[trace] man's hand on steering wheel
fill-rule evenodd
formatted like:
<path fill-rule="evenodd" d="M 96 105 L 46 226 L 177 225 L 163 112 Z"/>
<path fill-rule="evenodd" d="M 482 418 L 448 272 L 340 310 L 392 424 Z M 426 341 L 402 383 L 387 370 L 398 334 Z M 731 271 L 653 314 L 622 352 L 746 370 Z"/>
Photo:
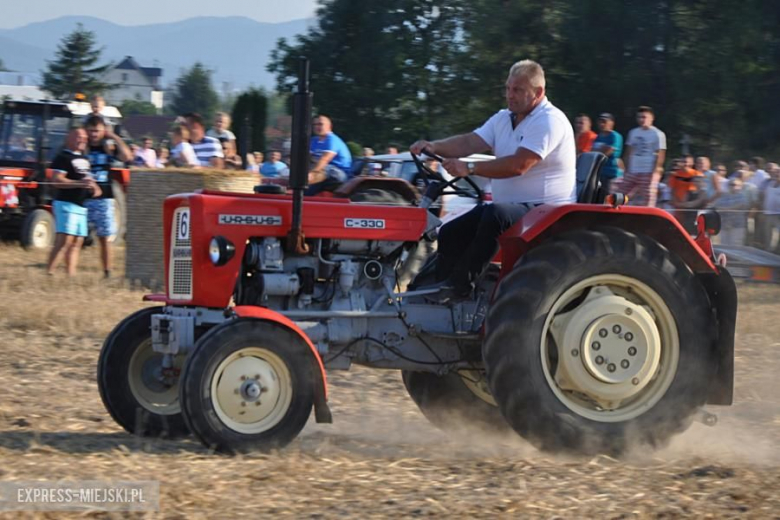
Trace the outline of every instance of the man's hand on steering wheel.
<path fill-rule="evenodd" d="M 442 163 L 443 166 L 448 173 L 454 177 L 467 177 L 469 174 L 467 163 L 462 161 L 458 159 L 445 159 Z"/>
<path fill-rule="evenodd" d="M 435 154 L 435 147 L 433 143 L 425 140 L 418 140 L 410 146 L 410 151 L 413 155 L 420 156 L 425 150 L 430 154 Z"/>
<path fill-rule="evenodd" d="M 456 159 L 444 159 L 427 149 L 422 149 L 421 153 L 438 161 L 444 165 L 451 163 L 460 163 L 465 170 L 465 175 L 461 174 L 454 174 L 450 180 L 446 180 L 438 171 L 434 171 L 429 168 L 412 152 L 412 158 L 426 186 L 430 185 L 432 179 L 441 183 L 437 191 L 435 197 L 443 195 L 452 194 L 476 199 L 480 201 L 484 201 L 484 193 L 478 185 L 468 175 L 466 164 Z M 472 187 L 473 192 L 458 187 L 456 183 L 462 178 Z M 416 145 L 425 141 L 417 141 Z M 410 151 L 414 150 L 410 146 Z M 448 187 L 450 190 L 446 191 Z"/>

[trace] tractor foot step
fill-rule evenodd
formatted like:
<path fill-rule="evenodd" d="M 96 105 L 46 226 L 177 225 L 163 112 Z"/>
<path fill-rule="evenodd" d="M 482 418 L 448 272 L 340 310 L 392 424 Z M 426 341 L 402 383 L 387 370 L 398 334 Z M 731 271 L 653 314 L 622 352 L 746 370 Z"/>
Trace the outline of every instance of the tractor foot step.
<path fill-rule="evenodd" d="M 695 416 L 695 420 L 707 426 L 712 427 L 716 425 L 718 421 L 717 415 L 710 413 L 703 409 L 699 409 Z"/>

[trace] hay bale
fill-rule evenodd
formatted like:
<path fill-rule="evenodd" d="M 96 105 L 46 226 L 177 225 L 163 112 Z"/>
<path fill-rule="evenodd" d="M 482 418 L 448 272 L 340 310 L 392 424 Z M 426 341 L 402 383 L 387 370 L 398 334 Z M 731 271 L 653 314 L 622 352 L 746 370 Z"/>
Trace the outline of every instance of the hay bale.
<path fill-rule="evenodd" d="M 125 239 L 126 247 L 126 263 L 125 276 L 132 281 L 138 280 L 144 285 L 156 290 L 162 289 L 164 282 L 163 219 L 163 205 L 165 198 L 171 195 L 191 192 L 201 189 L 249 193 L 253 192 L 253 187 L 259 183 L 258 174 L 247 171 L 236 171 L 205 169 L 178 169 L 171 168 L 162 170 L 132 169 L 131 180 L 127 194 L 127 226 Z"/>

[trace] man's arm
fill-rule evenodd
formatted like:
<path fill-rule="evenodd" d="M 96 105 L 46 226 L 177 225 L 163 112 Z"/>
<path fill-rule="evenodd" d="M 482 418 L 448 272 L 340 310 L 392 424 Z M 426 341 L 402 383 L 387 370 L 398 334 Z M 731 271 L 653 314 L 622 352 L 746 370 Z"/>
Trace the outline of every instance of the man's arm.
<path fill-rule="evenodd" d="M 663 171 L 663 167 L 666 155 L 666 150 L 664 149 L 659 149 L 657 153 L 656 159 L 656 163 L 654 172 Z"/>
<path fill-rule="evenodd" d="M 533 152 L 523 147 L 519 147 L 513 155 L 500 158 L 494 160 L 474 163 L 474 167 L 473 174 L 492 179 L 500 179 L 518 176 L 522 175 L 542 160 L 540 156 Z M 459 177 L 464 177 L 469 175 L 467 166 L 467 162 L 455 159 L 447 159 L 442 163 L 449 174 Z"/>
<path fill-rule="evenodd" d="M 112 129 L 106 128 L 106 137 L 113 140 L 116 144 L 117 148 L 117 158 L 121 161 L 125 162 L 129 162 L 133 160 L 132 153 L 130 149 L 119 136 L 116 135 Z"/>
<path fill-rule="evenodd" d="M 53 183 L 56 188 L 61 189 L 80 189 L 85 188 L 91 190 L 93 198 L 101 195 L 102 191 L 94 180 L 90 177 L 80 180 L 71 179 L 67 178 L 67 172 L 60 170 L 54 170 Z"/>
<path fill-rule="evenodd" d="M 220 169 L 224 168 L 224 160 L 222 157 L 214 156 L 210 158 L 209 163 L 211 167 L 218 169 Z"/>
<path fill-rule="evenodd" d="M 454 136 L 444 139 L 431 142 L 423 140 L 417 141 L 410 147 L 410 151 L 416 155 L 420 155 L 424 149 L 446 158 L 452 158 L 465 157 L 472 154 L 483 152 L 490 149 L 490 146 L 479 136 L 472 131 L 471 133 Z"/>
<path fill-rule="evenodd" d="M 626 173 L 629 171 L 632 149 L 631 145 L 625 143 L 622 157 L 624 165 L 624 170 Z"/>

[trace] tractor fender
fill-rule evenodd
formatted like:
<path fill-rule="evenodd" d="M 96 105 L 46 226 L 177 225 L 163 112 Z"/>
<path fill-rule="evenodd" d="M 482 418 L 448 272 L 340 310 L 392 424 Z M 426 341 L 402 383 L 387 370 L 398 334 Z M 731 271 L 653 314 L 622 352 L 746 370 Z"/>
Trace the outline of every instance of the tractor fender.
<path fill-rule="evenodd" d="M 332 423 L 332 415 L 327 403 L 327 378 L 324 365 L 315 345 L 311 341 L 309 338 L 292 320 L 277 312 L 267 308 L 248 305 L 232 307 L 232 312 L 237 316 L 241 318 L 251 318 L 273 322 L 287 329 L 301 337 L 309 347 L 313 357 L 319 370 L 314 371 L 317 382 L 315 386 L 315 397 L 314 401 L 315 415 L 316 422 L 321 423 Z"/>
<path fill-rule="evenodd" d="M 532 210 L 501 236 L 500 241 L 502 256 L 502 273 L 507 274 L 522 255 L 539 244 L 555 235 L 577 229 L 591 229 L 595 227 L 610 226 L 630 232 L 648 236 L 679 256 L 695 274 L 716 274 L 720 271 L 709 257 L 671 214 L 659 208 L 586 204 L 567 204 L 565 205 L 542 205 Z"/>

